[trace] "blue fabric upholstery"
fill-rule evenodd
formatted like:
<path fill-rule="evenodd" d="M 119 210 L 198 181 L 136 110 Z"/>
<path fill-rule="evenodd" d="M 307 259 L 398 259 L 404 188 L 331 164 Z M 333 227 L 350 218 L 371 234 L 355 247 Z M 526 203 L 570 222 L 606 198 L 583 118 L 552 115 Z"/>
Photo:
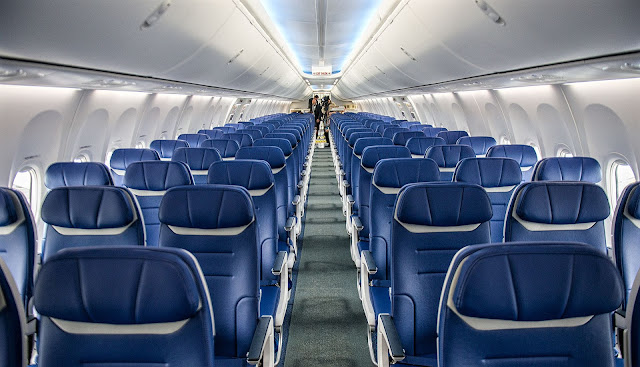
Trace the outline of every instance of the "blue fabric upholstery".
<path fill-rule="evenodd" d="M 610 210 L 607 196 L 603 189 L 595 184 L 583 182 L 561 182 L 542 181 L 524 183 L 517 187 L 514 192 L 507 211 L 507 216 L 505 220 L 505 241 L 569 241 L 582 242 L 590 245 L 606 254 L 606 243 L 604 225 L 604 220 L 608 217 Z"/>
<path fill-rule="evenodd" d="M 109 169 L 105 164 L 98 162 L 84 162 L 80 163 L 72 162 L 58 162 L 50 165 L 45 174 L 45 186 L 50 189 L 67 186 L 100 186 L 113 185 L 113 181 Z"/>
<path fill-rule="evenodd" d="M 212 129 L 203 129 L 196 132 L 199 134 L 203 134 L 207 135 L 209 139 L 222 139 L 224 134 L 224 132 L 220 130 Z"/>
<path fill-rule="evenodd" d="M 254 147 L 265 146 L 277 147 L 281 149 L 286 158 L 293 153 L 293 149 L 289 140 L 280 138 L 262 138 L 254 142 Z"/>
<path fill-rule="evenodd" d="M 496 141 L 493 137 L 487 136 L 461 136 L 455 144 L 463 145 L 467 145 L 472 147 L 474 151 L 477 156 L 482 156 L 486 155 L 488 149 L 493 146 L 497 145 Z"/>
<path fill-rule="evenodd" d="M 468 133 L 465 131 L 457 130 L 454 130 L 450 131 L 441 131 L 435 136 L 443 138 L 445 140 L 446 144 L 457 144 L 458 140 L 462 137 L 468 136 Z"/>
<path fill-rule="evenodd" d="M 470 246 L 460 251 L 454 259 L 446 279 L 440 307 L 438 366 L 553 366 L 595 366 L 614 367 L 610 313 L 621 303 L 623 291 L 620 278 L 610 260 L 601 252 L 579 243 L 548 242 L 544 243 L 525 243 L 502 244 Z"/>
<path fill-rule="evenodd" d="M 42 220 L 47 224 L 42 254 L 43 262 L 61 249 L 75 247 L 98 246 L 145 246 L 145 231 L 141 212 L 132 193 L 127 189 L 121 187 L 99 186 L 75 187 L 62 187 L 51 190 L 47 195 L 43 203 L 41 211 Z"/>
<path fill-rule="evenodd" d="M 427 365 L 435 361 L 436 355 L 437 324 L 439 300 L 445 275 L 456 252 L 463 247 L 473 244 L 486 243 L 490 241 L 489 221 L 492 215 L 490 201 L 484 190 L 476 185 L 461 183 L 445 183 L 439 182 L 410 184 L 403 187 L 397 197 L 392 230 L 391 253 L 391 292 L 392 314 L 404 349 L 409 358 Z"/>
<path fill-rule="evenodd" d="M 425 135 L 425 136 L 430 137 L 437 137 L 437 136 L 440 132 L 447 131 L 447 129 L 442 127 L 424 127 L 422 130 Z"/>
<path fill-rule="evenodd" d="M 234 159 L 237 152 L 240 148 L 237 142 L 233 140 L 225 139 L 208 139 L 201 144 L 201 148 L 212 148 L 217 149 L 222 159 Z"/>
<path fill-rule="evenodd" d="M 214 127 L 213 130 L 217 130 L 221 131 L 225 134 L 231 133 L 235 133 L 237 129 L 235 127 L 227 126 L 217 126 L 219 127 Z"/>
<path fill-rule="evenodd" d="M 518 162 L 509 158 L 467 158 L 460 161 L 455 171 L 453 180 L 457 182 L 462 182 L 480 185 L 486 190 L 492 204 L 493 216 L 491 220 L 491 238 L 492 242 L 502 242 L 504 223 L 508 204 L 515 188 L 521 181 L 521 171 Z"/>
<path fill-rule="evenodd" d="M 214 366 L 214 338 L 212 312 L 208 293 L 198 265 L 193 256 L 183 250 L 134 247 L 106 248 L 88 248 L 63 250 L 43 265 L 35 287 L 35 306 L 41 317 L 39 340 L 39 366 L 87 367 L 87 361 L 96 366 L 114 366 L 118 365 L 137 366 Z M 162 331 L 162 327 L 170 329 L 173 322 L 184 322 L 173 331 Z M 155 334 L 149 329 L 158 329 Z"/>
<path fill-rule="evenodd" d="M 26 367 L 28 361 L 26 339 L 25 335 L 26 324 L 24 306 L 19 292 L 10 270 L 1 257 L 0 260 L 0 362 L 0 366 L 7 367 Z"/>
<path fill-rule="evenodd" d="M 375 137 L 380 137 L 380 134 L 373 132 L 369 130 L 368 132 L 358 132 L 350 134 L 347 144 L 345 146 L 345 153 L 342 159 L 342 167 L 345 173 L 345 178 L 350 185 L 354 185 L 352 181 L 351 183 L 352 171 L 353 149 L 356 142 L 359 139 Z M 352 193 L 351 188 L 347 188 L 347 193 Z"/>
<path fill-rule="evenodd" d="M 630 294 L 636 274 L 640 271 L 640 246 L 638 246 L 640 237 L 640 196 L 639 183 L 633 183 L 624 189 L 617 203 L 613 218 L 613 251 L 616 264 L 622 276 L 626 292 L 625 294 L 627 301 Z"/>
<path fill-rule="evenodd" d="M 350 172 L 352 176 L 348 179 L 351 185 L 351 193 L 355 202 L 353 206 L 353 212 L 358 213 L 360 202 L 359 189 L 360 181 L 359 179 L 361 163 L 361 157 L 364 149 L 370 146 L 393 146 L 393 143 L 391 139 L 379 137 L 373 137 L 369 138 L 361 138 L 356 141 L 353 148 L 353 155 L 351 158 L 351 168 Z"/>
<path fill-rule="evenodd" d="M 161 159 L 165 159 L 169 160 L 173 156 L 174 152 L 177 148 L 185 148 L 190 146 L 186 140 L 155 140 L 150 143 L 150 148 L 156 151 L 159 155 Z"/>
<path fill-rule="evenodd" d="M 140 161 L 161 160 L 156 150 L 148 149 L 122 148 L 114 150 L 111 156 L 109 165 L 111 169 L 112 177 L 115 185 L 120 186 L 124 183 L 123 182 L 125 171 L 129 164 Z"/>
<path fill-rule="evenodd" d="M 437 137 L 428 137 L 424 136 L 422 137 L 416 137 L 408 139 L 405 145 L 410 151 L 414 158 L 421 158 L 425 156 L 426 150 L 432 146 L 437 145 L 445 145 L 444 139 Z"/>
<path fill-rule="evenodd" d="M 160 234 L 160 247 L 176 247 L 188 250 L 196 257 L 202 269 L 212 300 L 216 335 L 215 344 L 216 356 L 236 359 L 244 359 L 248 351 L 259 317 L 259 260 L 255 216 L 250 194 L 243 187 L 222 185 L 204 185 L 202 186 L 186 186 L 170 189 L 164 196 L 160 210 L 161 229 Z"/>
<path fill-rule="evenodd" d="M 263 136 L 262 132 L 258 130 L 248 129 L 242 129 L 242 133 L 250 135 L 254 141 L 263 137 Z"/>
<path fill-rule="evenodd" d="M 124 180 L 124 186 L 130 189 L 136 197 L 144 219 L 146 234 L 147 246 L 157 246 L 159 233 L 159 228 L 160 224 L 158 216 L 158 211 L 164 192 L 170 188 L 178 186 L 194 184 L 189 168 L 182 162 L 160 161 L 148 161 L 146 162 L 134 162 L 127 168 Z"/>
<path fill-rule="evenodd" d="M 420 138 L 425 137 L 424 133 L 421 132 L 423 131 L 400 131 L 395 134 L 394 134 L 392 138 L 393 142 L 395 145 L 406 146 L 407 141 L 412 138 Z"/>
<path fill-rule="evenodd" d="M 405 132 L 406 132 L 410 131 L 406 128 L 401 127 L 397 126 L 393 126 L 387 128 L 383 130 L 383 132 L 382 136 L 385 138 L 393 139 L 396 133 Z"/>
<path fill-rule="evenodd" d="M 298 142 L 298 141 L 294 135 L 290 133 L 285 133 L 273 132 L 266 135 L 265 134 L 265 138 L 276 138 L 289 140 L 289 141 L 294 151 L 297 146 Z"/>
<path fill-rule="evenodd" d="M 497 145 L 488 149 L 486 156 L 489 157 L 498 157 L 515 159 L 519 164 L 523 173 L 523 182 L 531 180 L 533 172 L 533 167 L 536 163 L 538 159 L 537 154 L 532 146 L 526 145 L 515 144 L 511 145 Z"/>
<path fill-rule="evenodd" d="M 440 177 L 441 181 L 452 181 L 456 166 L 462 159 L 475 157 L 475 153 L 470 146 L 458 145 L 452 144 L 454 145 L 435 145 L 427 149 L 424 157 L 433 159 L 437 163 L 440 168 Z"/>
<path fill-rule="evenodd" d="M 223 138 L 235 141 L 239 146 L 240 148 L 245 147 L 252 146 L 253 144 L 253 139 L 250 135 L 242 133 L 226 133 Z"/>
<path fill-rule="evenodd" d="M 269 128 L 267 126 L 257 125 L 253 125 L 255 126 L 250 126 L 246 128 L 249 130 L 256 130 L 261 132 L 262 136 L 263 137 L 270 132 Z M 254 141 L 256 140 L 258 139 L 254 139 Z"/>
<path fill-rule="evenodd" d="M 580 181 L 598 183 L 602 180 L 602 174 L 601 167 L 596 159 L 589 157 L 552 157 L 550 158 L 545 158 L 537 162 L 534 168 L 532 180 L 535 181 Z"/>
<path fill-rule="evenodd" d="M 419 131 L 423 132 L 424 129 L 428 127 L 433 127 L 432 125 L 428 124 L 415 124 L 410 126 L 409 125 L 409 130 L 412 131 Z"/>
<path fill-rule="evenodd" d="M 210 165 L 215 162 L 221 161 L 222 159 L 221 155 L 217 149 L 200 147 L 201 148 L 181 148 L 177 149 L 172 158 L 172 162 L 181 162 L 186 164 L 191 171 L 195 184 L 207 184 L 207 171 Z"/>
<path fill-rule="evenodd" d="M 177 139 L 180 140 L 186 141 L 189 145 L 189 147 L 196 148 L 201 146 L 202 142 L 210 138 L 207 134 L 180 134 Z"/>

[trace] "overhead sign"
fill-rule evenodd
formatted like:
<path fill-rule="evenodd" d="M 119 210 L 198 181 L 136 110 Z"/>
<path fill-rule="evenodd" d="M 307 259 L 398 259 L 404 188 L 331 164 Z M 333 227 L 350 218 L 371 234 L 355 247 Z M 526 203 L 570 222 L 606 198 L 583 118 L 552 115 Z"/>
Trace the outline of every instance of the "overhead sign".
<path fill-rule="evenodd" d="M 315 76 L 328 76 L 332 75 L 332 65 L 325 65 L 323 66 L 312 66 L 312 75 Z"/>

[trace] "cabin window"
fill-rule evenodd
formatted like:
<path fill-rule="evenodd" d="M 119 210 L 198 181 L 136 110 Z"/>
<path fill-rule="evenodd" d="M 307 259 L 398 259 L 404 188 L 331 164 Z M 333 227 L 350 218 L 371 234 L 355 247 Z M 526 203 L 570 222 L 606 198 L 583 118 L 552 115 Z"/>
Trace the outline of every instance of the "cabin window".
<path fill-rule="evenodd" d="M 82 153 L 79 153 L 73 160 L 73 162 L 79 163 L 83 163 L 88 162 L 90 161 L 88 156 L 86 154 Z"/>
<path fill-rule="evenodd" d="M 558 151 L 557 156 L 560 157 L 569 157 L 569 158 L 574 156 L 572 152 L 568 149 L 566 148 L 562 148 Z"/>
<path fill-rule="evenodd" d="M 635 182 L 636 180 L 633 170 L 629 164 L 622 160 L 616 160 L 611 165 L 608 173 L 609 195 L 612 205 L 615 205 L 624 188 L 630 184 Z"/>
<path fill-rule="evenodd" d="M 140 149 L 146 148 L 145 147 L 145 142 L 143 141 L 138 141 L 135 146 L 135 148 Z"/>
<path fill-rule="evenodd" d="M 105 164 L 110 167 L 110 160 L 112 155 L 116 148 L 112 148 L 108 150 L 106 155 Z"/>
<path fill-rule="evenodd" d="M 503 135 L 499 138 L 499 141 L 500 145 L 510 145 L 511 143 L 510 139 L 507 136 Z"/>
<path fill-rule="evenodd" d="M 31 208 L 32 213 L 36 213 L 38 202 L 38 197 L 37 174 L 36 170 L 30 167 L 26 167 L 28 168 L 24 168 L 17 173 L 14 179 L 12 184 L 12 188 L 16 190 L 21 192 L 25 197 L 29 203 Z"/>

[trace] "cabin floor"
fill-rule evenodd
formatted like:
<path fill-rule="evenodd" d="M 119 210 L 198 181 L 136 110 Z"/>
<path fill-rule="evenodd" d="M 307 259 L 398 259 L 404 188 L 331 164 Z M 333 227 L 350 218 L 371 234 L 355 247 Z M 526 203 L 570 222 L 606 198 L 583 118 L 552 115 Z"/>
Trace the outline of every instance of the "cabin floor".
<path fill-rule="evenodd" d="M 304 234 L 304 242 L 301 250 L 295 292 L 295 301 L 293 305 L 286 349 L 284 367 L 343 366 L 371 366 L 367 343 L 367 324 L 357 292 L 356 279 L 356 270 L 350 256 L 349 245 L 349 237 L 345 229 L 345 224 L 330 148 L 315 149 L 310 180 Z"/>

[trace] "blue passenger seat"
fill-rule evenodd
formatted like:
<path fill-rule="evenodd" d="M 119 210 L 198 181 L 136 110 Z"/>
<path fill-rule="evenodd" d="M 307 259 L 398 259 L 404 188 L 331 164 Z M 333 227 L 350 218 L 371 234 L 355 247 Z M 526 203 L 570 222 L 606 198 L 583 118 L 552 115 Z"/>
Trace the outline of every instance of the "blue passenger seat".
<path fill-rule="evenodd" d="M 208 139 L 221 139 L 223 136 L 225 132 L 221 130 L 217 129 L 203 129 L 196 132 L 199 134 L 204 134 L 208 136 Z"/>
<path fill-rule="evenodd" d="M 45 174 L 45 186 L 49 189 L 53 189 L 58 187 L 73 186 L 106 186 L 113 185 L 113 179 L 108 167 L 104 164 L 99 162 L 58 162 L 50 165 Z"/>
<path fill-rule="evenodd" d="M 214 148 L 207 148 L 201 147 L 199 148 L 181 148 L 177 149 L 172 158 L 172 162 L 183 162 L 190 170 L 195 184 L 207 184 L 207 177 L 209 166 L 213 163 L 223 160 L 218 150 Z"/>
<path fill-rule="evenodd" d="M 552 157 L 542 159 L 537 162 L 533 170 L 532 181 L 578 181 L 598 183 L 602 180 L 602 173 L 600 164 L 596 159 L 589 157 Z"/>
<path fill-rule="evenodd" d="M 531 180 L 533 173 L 533 168 L 538 159 L 535 149 L 531 145 L 515 144 L 510 145 L 496 145 L 490 148 L 487 152 L 486 157 L 490 157 L 511 158 L 517 160 L 521 168 L 523 182 Z"/>
<path fill-rule="evenodd" d="M 25 307 L 22 301 L 22 296 L 12 276 L 12 272 L 2 258 L 0 258 L 0 366 L 7 367 L 26 367 L 28 364 L 28 346 L 25 335 L 26 333 L 26 324 Z"/>
<path fill-rule="evenodd" d="M 184 148 L 189 147 L 189 143 L 185 140 L 155 140 L 150 143 L 150 148 L 156 151 L 159 155 L 161 160 L 171 160 L 174 152 L 177 148 Z"/>
<path fill-rule="evenodd" d="M 187 142 L 189 146 L 193 148 L 200 147 L 201 143 L 210 138 L 207 134 L 180 134 L 177 139 L 182 140 Z"/>
<path fill-rule="evenodd" d="M 462 136 L 457 140 L 456 144 L 463 145 L 467 145 L 472 147 L 477 157 L 484 157 L 490 147 L 497 145 L 496 141 L 493 137 L 487 136 Z"/>
<path fill-rule="evenodd" d="M 252 146 L 253 142 L 253 139 L 251 135 L 242 133 L 227 133 L 222 137 L 225 139 L 233 140 L 234 141 L 238 144 L 240 148 L 250 146 Z"/>
<path fill-rule="evenodd" d="M 462 160 L 466 158 L 471 158 L 475 157 L 475 153 L 471 147 L 464 145 L 451 145 L 436 145 L 429 147 L 425 153 L 424 157 L 432 159 L 436 162 L 440 169 L 440 180 L 449 182 L 452 181 L 457 164 Z"/>
<path fill-rule="evenodd" d="M 421 137 L 414 137 L 408 139 L 405 145 L 410 151 L 413 158 L 424 158 L 426 152 L 429 147 L 436 145 L 445 145 L 444 139 L 437 137 L 428 137 L 425 136 Z"/>
<path fill-rule="evenodd" d="M 156 151 L 151 149 L 122 148 L 114 150 L 111 156 L 109 164 L 114 185 L 118 186 L 122 186 L 125 172 L 129 164 L 140 161 L 160 160 L 160 157 Z"/>
<path fill-rule="evenodd" d="M 227 139 L 209 139 L 204 142 L 201 145 L 202 148 L 214 148 L 218 151 L 220 155 L 223 160 L 231 160 L 235 159 L 235 155 L 240 148 L 237 142 L 233 140 Z"/>
<path fill-rule="evenodd" d="M 426 136 L 420 131 L 400 131 L 393 135 L 392 139 L 394 144 L 394 145 L 405 146 L 406 146 L 408 140 L 412 138 L 422 138 Z"/>

